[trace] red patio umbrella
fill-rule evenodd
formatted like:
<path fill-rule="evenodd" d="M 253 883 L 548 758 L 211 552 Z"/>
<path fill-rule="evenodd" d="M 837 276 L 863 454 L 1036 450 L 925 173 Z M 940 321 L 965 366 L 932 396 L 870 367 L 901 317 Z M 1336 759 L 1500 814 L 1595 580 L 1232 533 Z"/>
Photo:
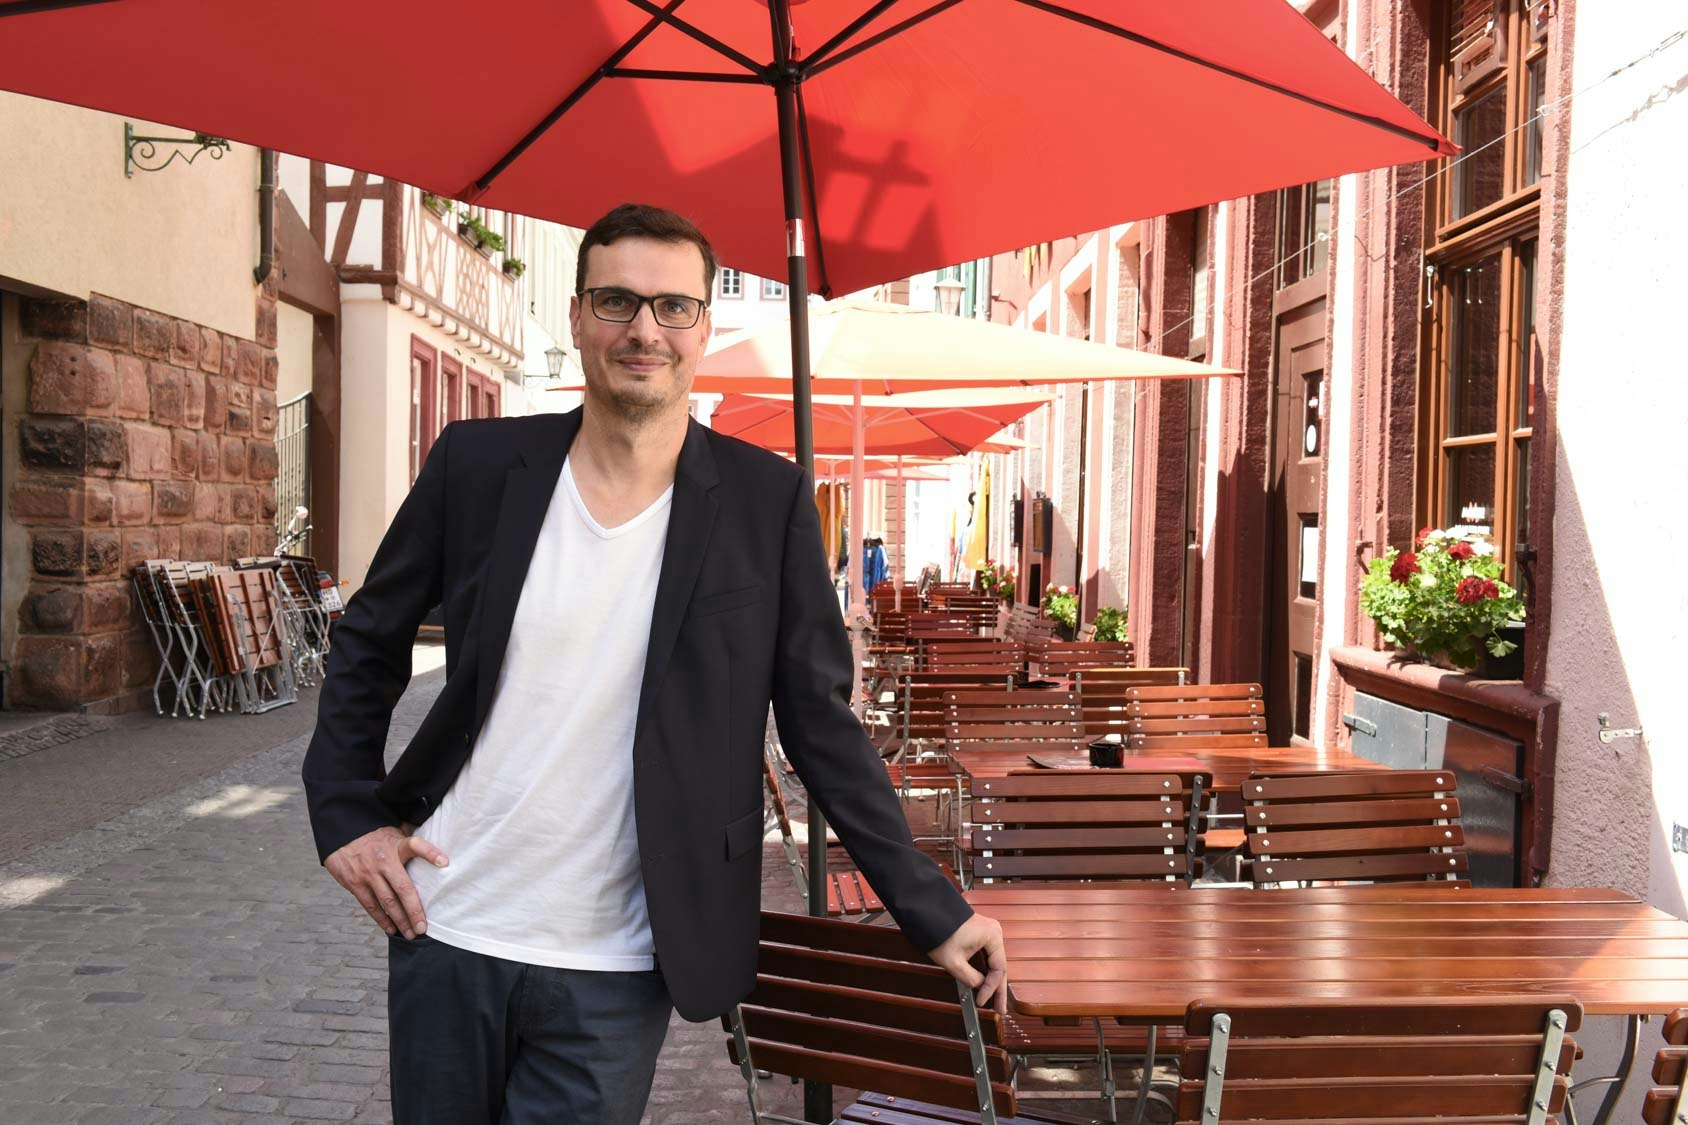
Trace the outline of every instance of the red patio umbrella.
<path fill-rule="evenodd" d="M 470 7 L 446 0 L 296 0 L 287 6 L 211 0 L 0 0 L 0 88 L 129 115 L 359 168 L 485 205 L 581 226 L 626 198 L 667 205 L 692 215 L 734 265 L 788 279 L 794 372 L 807 372 L 808 253 L 814 253 L 817 289 L 827 295 L 1059 236 L 1331 176 L 1451 154 L 1453 147 L 1371 79 L 1284 0 L 971 0 L 666 0 L 484 0 Z M 497 38 L 497 75 L 465 83 L 440 66 L 456 39 Z M 811 909 L 824 909 L 824 840 L 820 816 L 811 816 Z M 794 383 L 798 459 L 810 466 L 808 383 Z"/>
<path fill-rule="evenodd" d="M 849 456 L 856 447 L 858 424 L 864 453 L 886 458 L 901 456 L 952 456 L 970 452 L 1008 425 L 1052 400 L 1053 395 L 1023 390 L 961 389 L 883 397 L 862 397 L 859 409 L 853 396 L 813 396 L 814 454 Z M 720 432 L 777 451 L 795 451 L 793 395 L 727 394 L 711 413 L 710 426 Z"/>

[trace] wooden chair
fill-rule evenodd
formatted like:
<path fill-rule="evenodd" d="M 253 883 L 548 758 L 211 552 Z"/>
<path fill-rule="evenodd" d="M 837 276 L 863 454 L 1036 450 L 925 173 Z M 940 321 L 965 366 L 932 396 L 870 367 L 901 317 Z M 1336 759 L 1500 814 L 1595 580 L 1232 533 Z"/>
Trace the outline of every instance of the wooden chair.
<path fill-rule="evenodd" d="M 1123 740 L 1128 733 L 1127 709 L 1133 698 L 1128 693 L 1130 688 L 1142 686 L 1173 686 L 1185 684 L 1189 670 L 1182 668 L 1146 668 L 1090 667 L 1077 670 L 1072 674 L 1075 687 L 1080 693 L 1087 734 L 1093 739 L 1111 733 L 1118 733 Z"/>
<path fill-rule="evenodd" d="M 1028 663 L 1034 674 L 1049 677 L 1067 677 L 1083 670 L 1108 667 L 1129 668 L 1134 664 L 1134 649 L 1130 642 L 1059 641 L 1051 640 L 1030 644 L 1028 654 Z"/>
<path fill-rule="evenodd" d="M 1244 812 L 1247 829 L 1247 872 L 1256 888 L 1301 883 L 1399 882 L 1466 883 L 1462 875 L 1470 869 L 1452 770 L 1378 770 L 1251 778 L 1244 786 Z"/>
<path fill-rule="evenodd" d="M 975 797 L 975 822 L 968 839 L 971 880 L 1008 881 L 1122 881 L 1159 883 L 1171 890 L 1189 885 L 1199 866 L 1194 845 L 1200 833 L 1200 797 L 1178 775 L 1114 771 L 1055 771 L 1027 770 L 978 782 Z M 1102 1078 L 1101 1091 L 1114 1121 L 1114 1054 L 1126 1054 L 1143 1059 L 1137 1096 L 1140 1112 L 1148 1103 L 1156 1058 L 1164 1041 L 1160 1029 L 1110 1029 L 1097 1019 L 1091 1028 L 1054 1025 L 1022 1018 L 1028 1054 L 1083 1054 L 1097 1059 Z"/>
<path fill-rule="evenodd" d="M 1346 1122 L 1385 1118 L 1390 1125 L 1435 1125 L 1450 1121 L 1542 1125 L 1564 1108 L 1576 1045 L 1567 1035 L 1579 1028 L 1582 1010 L 1573 998 L 1494 998 L 1473 996 L 1452 1002 L 1253 1001 L 1230 1004 L 1201 1000 L 1188 1007 L 1176 1120 L 1187 1125 L 1220 1125 L 1232 1121 Z"/>
<path fill-rule="evenodd" d="M 828 849 L 827 880 L 827 916 L 871 923 L 878 920 L 886 913 L 886 907 L 863 874 L 837 855 L 842 849 L 834 832 L 829 827 L 826 833 Z M 779 776 L 771 755 L 764 754 L 764 780 L 781 833 L 783 850 L 798 890 L 806 904 L 809 900 L 809 879 L 803 843 L 796 838 Z M 939 866 L 951 880 L 955 881 L 954 869 L 940 862 Z"/>
<path fill-rule="evenodd" d="M 1071 692 L 982 688 L 953 690 L 944 694 L 944 738 L 949 756 L 962 749 L 987 749 L 1071 757 L 1085 752 L 1077 695 Z M 957 824 L 964 822 L 967 805 L 972 795 L 958 771 L 956 804 Z"/>
<path fill-rule="evenodd" d="M 915 669 L 938 671 L 946 664 L 1009 664 L 1024 668 L 1027 660 L 1027 648 L 1020 643 L 987 638 L 963 638 L 957 636 L 925 638 L 916 646 Z"/>
<path fill-rule="evenodd" d="M 1036 608 L 1030 606 L 1016 605 L 1011 609 L 1005 633 L 1009 639 L 1026 641 L 1058 639 L 1056 622 L 1042 616 Z"/>
<path fill-rule="evenodd" d="M 948 716 L 945 696 L 952 691 L 1006 690 L 1012 686 L 1018 669 L 1010 665 L 978 665 L 942 672 L 905 675 L 899 679 L 900 731 L 885 768 L 907 811 L 918 793 L 935 793 L 937 830 L 930 834 L 914 831 L 916 843 L 940 842 L 952 852 L 956 853 L 955 826 L 959 804 L 966 797 L 961 778 L 948 754 Z"/>
<path fill-rule="evenodd" d="M 1665 1018 L 1662 1035 L 1667 1045 L 1659 1049 L 1652 1072 L 1653 1081 L 1657 1084 L 1646 1093 L 1641 1114 L 1646 1125 L 1679 1125 L 1683 1114 L 1688 1113 L 1688 1098 L 1684 1092 L 1688 1087 L 1684 1074 L 1688 1069 L 1688 1008 L 1678 1008 Z"/>
<path fill-rule="evenodd" d="M 1263 747 L 1267 746 L 1266 720 L 1262 688 L 1258 683 L 1134 686 L 1126 690 L 1125 732 L 1127 744 L 1134 749 L 1174 749 L 1186 747 Z"/>
<path fill-rule="evenodd" d="M 971 991 L 953 980 L 895 930 L 778 913 L 763 912 L 756 988 L 722 1023 L 731 1036 L 727 1052 L 746 1080 L 754 1123 L 803 1124 L 763 1110 L 758 1070 L 872 1092 L 845 1110 L 838 1121 L 898 1125 L 974 1122 L 984 1125 L 1098 1125 L 1094 1120 L 1043 1112 L 1021 1114 L 1017 1101 L 1003 1018 L 994 1011 L 976 1009 Z"/>

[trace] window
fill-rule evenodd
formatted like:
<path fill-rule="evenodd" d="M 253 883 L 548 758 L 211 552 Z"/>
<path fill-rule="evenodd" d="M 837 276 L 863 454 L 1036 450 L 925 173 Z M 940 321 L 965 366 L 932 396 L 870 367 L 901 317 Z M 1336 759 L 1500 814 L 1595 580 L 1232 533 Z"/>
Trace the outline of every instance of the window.
<path fill-rule="evenodd" d="M 458 360 L 450 356 L 442 356 L 440 364 L 442 385 L 444 400 L 444 415 L 447 422 L 459 420 L 463 417 L 463 393 L 462 366 Z"/>
<path fill-rule="evenodd" d="M 437 351 L 419 338 L 412 337 L 410 364 L 411 383 L 410 387 L 408 461 L 410 480 L 414 482 L 440 429 Z"/>
<path fill-rule="evenodd" d="M 719 295 L 723 298 L 740 298 L 743 294 L 743 276 L 741 271 L 728 268 L 721 268 L 718 275 Z"/>
<path fill-rule="evenodd" d="M 1540 217 L 1539 185 L 1544 159 L 1538 111 L 1545 102 L 1547 26 L 1539 0 L 1442 0 L 1436 85 L 1443 129 L 1465 150 L 1459 163 L 1426 198 L 1429 346 L 1422 358 L 1419 525 L 1459 526 L 1488 535 L 1516 583 L 1515 553 L 1528 546 L 1530 453 L 1534 411 L 1534 321 Z"/>
<path fill-rule="evenodd" d="M 469 405 L 469 418 L 488 418 L 499 417 L 501 412 L 499 381 L 497 377 L 489 376 L 472 369 L 468 372 L 467 386 Z"/>
<path fill-rule="evenodd" d="M 1284 288 L 1321 272 L 1326 268 L 1331 215 L 1331 179 L 1280 190 L 1278 201 L 1278 288 Z"/>
<path fill-rule="evenodd" d="M 1191 258 L 1191 314 L 1190 337 L 1192 355 L 1199 351 L 1205 354 L 1205 338 L 1207 329 L 1209 296 L 1208 208 L 1200 208 L 1193 213 Z"/>
<path fill-rule="evenodd" d="M 764 300 L 783 299 L 786 295 L 786 287 L 784 283 L 771 279 L 762 279 L 761 295 Z"/>

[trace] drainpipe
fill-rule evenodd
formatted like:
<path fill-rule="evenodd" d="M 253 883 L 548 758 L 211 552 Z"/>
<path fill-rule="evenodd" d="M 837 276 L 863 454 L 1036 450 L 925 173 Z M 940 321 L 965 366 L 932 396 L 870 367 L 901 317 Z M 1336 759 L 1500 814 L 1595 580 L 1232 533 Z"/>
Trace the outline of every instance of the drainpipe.
<path fill-rule="evenodd" d="M 260 226 L 260 260 L 254 271 L 255 279 L 260 286 L 268 277 L 274 265 L 276 158 L 275 151 L 267 148 L 260 150 L 259 222 Z"/>

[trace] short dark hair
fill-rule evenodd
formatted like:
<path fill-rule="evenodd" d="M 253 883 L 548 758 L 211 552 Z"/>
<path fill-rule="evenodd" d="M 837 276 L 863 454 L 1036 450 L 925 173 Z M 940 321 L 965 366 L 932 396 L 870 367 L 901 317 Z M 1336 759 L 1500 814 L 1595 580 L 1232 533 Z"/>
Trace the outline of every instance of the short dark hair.
<path fill-rule="evenodd" d="M 576 275 L 576 294 L 583 292 L 585 285 L 589 250 L 595 246 L 608 245 L 627 237 L 647 238 L 670 243 L 691 243 L 697 247 L 703 259 L 706 303 L 712 293 L 717 266 L 712 247 L 699 229 L 688 219 L 673 211 L 646 204 L 622 203 L 596 221 L 586 232 L 579 250 Z"/>

